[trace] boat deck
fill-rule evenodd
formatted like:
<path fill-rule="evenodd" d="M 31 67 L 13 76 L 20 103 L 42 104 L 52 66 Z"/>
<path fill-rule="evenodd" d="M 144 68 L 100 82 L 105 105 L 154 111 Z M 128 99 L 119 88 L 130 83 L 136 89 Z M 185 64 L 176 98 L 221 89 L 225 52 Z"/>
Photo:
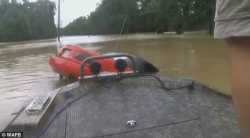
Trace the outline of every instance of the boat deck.
<path fill-rule="evenodd" d="M 121 81 L 96 83 L 90 82 L 76 83 L 70 86 L 76 85 L 74 87 L 65 89 L 58 94 L 50 108 L 40 122 L 38 126 L 18 126 L 10 125 L 5 131 L 13 131 L 18 130 L 24 131 L 24 137 L 59 138 L 96 138 L 100 137 L 109 138 L 236 138 L 240 137 L 240 133 L 236 119 L 236 115 L 234 111 L 231 98 L 219 94 L 199 84 L 194 83 L 189 80 L 178 80 L 162 77 L 162 79 L 168 88 L 184 87 L 176 90 L 163 90 L 157 82 L 150 78 L 138 78 L 128 79 Z M 125 124 L 131 120 L 136 121 L 136 126 L 130 127 Z"/>

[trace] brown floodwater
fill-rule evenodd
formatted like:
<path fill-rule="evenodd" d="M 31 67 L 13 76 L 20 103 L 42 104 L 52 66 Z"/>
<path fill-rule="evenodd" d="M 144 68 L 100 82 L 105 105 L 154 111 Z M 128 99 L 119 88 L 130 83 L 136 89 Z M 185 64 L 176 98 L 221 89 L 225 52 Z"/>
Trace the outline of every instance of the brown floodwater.
<path fill-rule="evenodd" d="M 213 40 L 213 39 L 205 35 L 185 35 L 179 36 L 167 34 L 168 35 L 142 34 L 138 34 L 136 35 L 130 35 L 118 36 L 114 35 L 104 36 L 87 36 L 63 37 L 63 43 L 68 44 L 81 44 L 81 46 L 88 49 L 97 50 L 101 52 L 124 52 L 140 56 L 148 60 L 157 66 L 160 70 L 160 74 L 171 76 L 184 77 L 189 77 L 195 80 L 221 92 L 225 94 L 231 94 L 230 83 L 230 69 L 228 49 L 222 41 Z M 57 74 L 53 73 L 48 64 L 48 58 L 56 53 L 56 43 L 54 39 L 51 40 L 33 41 L 18 43 L 0 43 L 0 92 L 3 96 L 0 99 L 7 99 L 11 100 L 16 99 L 24 99 L 28 97 L 44 93 L 69 83 L 65 80 L 59 80 Z"/>
<path fill-rule="evenodd" d="M 198 82 L 203 84 L 222 93 L 227 95 L 231 95 L 230 74 L 230 60 L 229 49 L 223 41 L 215 40 L 213 38 L 205 36 L 198 36 L 188 37 L 182 36 L 184 37 L 175 37 L 163 38 L 156 40 L 139 40 L 111 42 L 102 44 L 103 48 L 100 50 L 105 52 L 112 51 L 120 51 L 137 55 L 146 59 L 151 62 L 155 65 L 160 69 L 160 74 L 176 77 L 192 78 Z"/>

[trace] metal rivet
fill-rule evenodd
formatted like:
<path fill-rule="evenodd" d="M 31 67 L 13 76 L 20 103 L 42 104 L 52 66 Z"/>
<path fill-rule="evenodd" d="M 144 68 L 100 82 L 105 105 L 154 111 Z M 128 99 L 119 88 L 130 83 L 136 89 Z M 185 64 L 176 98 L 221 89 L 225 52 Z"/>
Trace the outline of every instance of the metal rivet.
<path fill-rule="evenodd" d="M 137 123 L 135 120 L 129 120 L 130 121 L 127 121 L 126 125 L 128 126 L 126 127 L 132 128 L 136 127 Z"/>

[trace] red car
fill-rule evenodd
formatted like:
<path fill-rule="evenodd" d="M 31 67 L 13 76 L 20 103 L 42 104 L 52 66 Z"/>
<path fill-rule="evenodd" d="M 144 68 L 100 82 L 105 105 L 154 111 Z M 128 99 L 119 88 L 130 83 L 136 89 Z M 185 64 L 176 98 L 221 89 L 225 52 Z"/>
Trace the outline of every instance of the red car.
<path fill-rule="evenodd" d="M 111 76 L 115 76 L 119 74 L 135 74 L 139 73 L 148 74 L 157 73 L 158 69 L 151 64 L 140 58 L 136 58 L 136 57 L 125 54 L 108 54 L 102 55 L 94 51 L 87 50 L 76 45 L 67 45 L 61 48 L 56 56 L 51 57 L 49 61 L 50 65 L 54 71 L 60 75 L 60 77 L 65 77 L 78 79 L 81 78 L 81 79 L 99 77 Z"/>

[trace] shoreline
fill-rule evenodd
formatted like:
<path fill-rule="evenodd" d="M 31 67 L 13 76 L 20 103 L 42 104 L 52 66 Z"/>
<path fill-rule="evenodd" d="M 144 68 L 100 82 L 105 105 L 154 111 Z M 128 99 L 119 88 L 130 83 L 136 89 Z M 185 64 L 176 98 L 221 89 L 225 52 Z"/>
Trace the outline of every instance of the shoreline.
<path fill-rule="evenodd" d="M 208 32 L 206 31 L 200 30 L 202 31 L 193 31 L 185 32 L 182 34 L 178 35 L 174 32 L 165 32 L 161 34 L 158 34 L 154 32 L 143 33 L 139 33 L 123 34 L 111 34 L 105 35 L 100 34 L 94 35 L 76 35 L 62 36 L 62 38 L 79 37 L 112 37 L 119 37 L 139 35 L 146 35 L 165 36 L 167 38 L 168 35 L 170 38 L 174 37 L 178 38 L 179 37 L 184 37 L 182 36 L 188 37 L 190 35 L 191 35 L 190 37 L 200 37 L 201 35 L 208 36 L 209 36 Z M 17 45 L 29 43 L 49 42 L 53 42 L 58 40 L 57 39 L 55 36 L 55 38 L 41 39 L 27 40 L 19 41 L 1 42 L 0 41 L 0 46 L 4 46 L 9 44 L 13 45 Z"/>

